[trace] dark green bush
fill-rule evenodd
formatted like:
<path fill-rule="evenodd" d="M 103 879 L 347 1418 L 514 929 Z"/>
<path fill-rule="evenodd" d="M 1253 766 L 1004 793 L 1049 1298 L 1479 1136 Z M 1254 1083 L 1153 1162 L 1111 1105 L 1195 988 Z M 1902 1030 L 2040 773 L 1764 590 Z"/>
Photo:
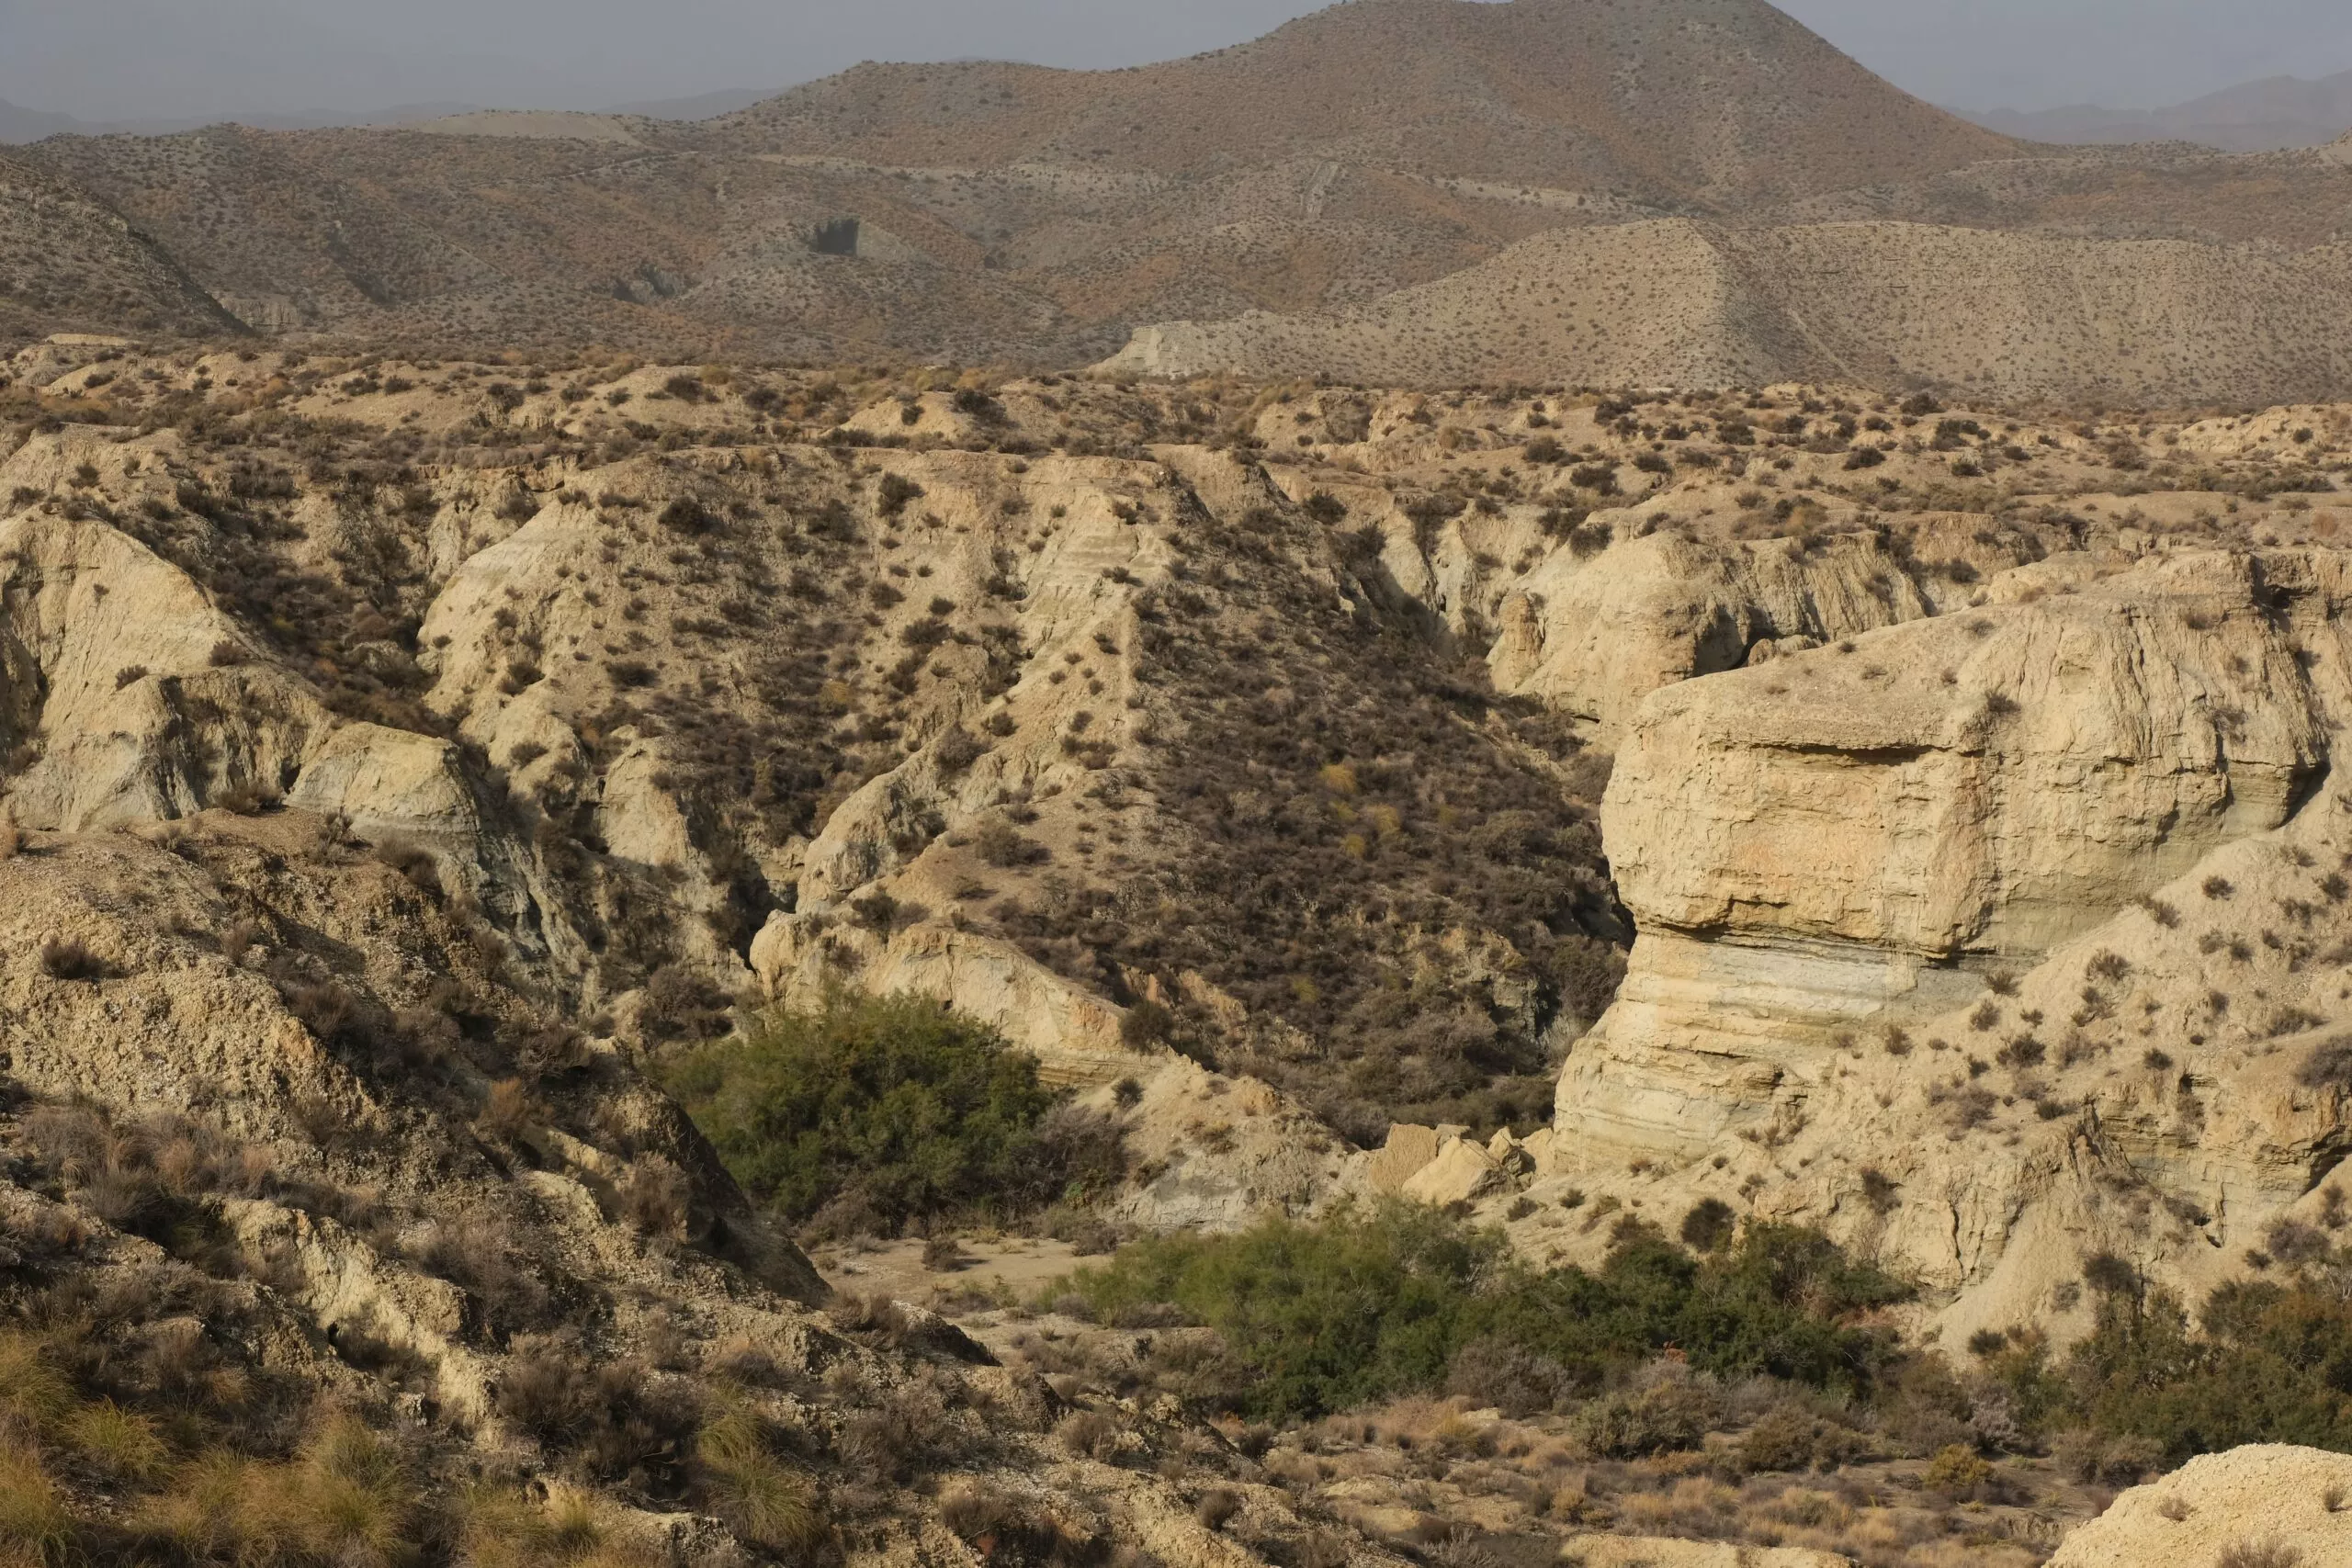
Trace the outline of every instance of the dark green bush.
<path fill-rule="evenodd" d="M 2289 1443 L 2352 1453 L 2352 1301 L 2310 1280 L 2233 1281 L 2214 1291 L 2195 1324 L 2177 1298 L 2167 1292 L 2109 1288 L 2101 1292 L 2094 1334 L 2075 1348 L 2064 1367 L 2070 1415 L 2103 1438 L 2137 1438 L 2153 1441 L 2171 1462 L 2249 1443 Z"/>
<path fill-rule="evenodd" d="M 949 1215 L 1012 1216 L 1114 1185 L 1125 1170 L 1118 1127 L 1069 1105 L 1039 1081 L 1035 1060 L 1012 1049 L 997 1032 L 922 998 L 887 999 L 838 998 L 818 1011 L 781 1010 L 761 1016 L 747 1033 L 697 1047 L 672 1064 L 668 1080 L 742 1186 L 796 1224 L 825 1215 L 826 1229 L 896 1232 L 913 1220 Z"/>
<path fill-rule="evenodd" d="M 1467 1392 L 1493 1387 L 1502 1368 L 1555 1403 L 1676 1346 L 1695 1370 L 1723 1377 L 1768 1374 L 1827 1388 L 1865 1393 L 1896 1351 L 1890 1335 L 1851 1325 L 1855 1315 L 1904 1298 L 1903 1285 L 1846 1256 L 1819 1234 L 1786 1226 L 1751 1225 L 1729 1249 L 1703 1262 L 1646 1227 L 1627 1227 L 1597 1274 L 1573 1268 L 1537 1272 L 1512 1259 L 1503 1237 L 1418 1205 L 1395 1204 L 1307 1224 L 1275 1219 L 1235 1236 L 1166 1236 L 1132 1244 L 1103 1268 L 1079 1270 L 1067 1288 L 1104 1321 L 1156 1321 L 1170 1311 L 1216 1329 L 1251 1375 L 1241 1407 L 1268 1419 L 1308 1416 L 1453 1381 Z"/>

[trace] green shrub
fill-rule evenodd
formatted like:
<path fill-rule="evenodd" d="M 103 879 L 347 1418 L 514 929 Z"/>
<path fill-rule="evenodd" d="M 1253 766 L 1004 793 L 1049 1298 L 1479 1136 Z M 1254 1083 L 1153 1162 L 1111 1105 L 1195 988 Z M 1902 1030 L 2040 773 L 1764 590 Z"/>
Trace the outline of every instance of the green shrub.
<path fill-rule="evenodd" d="M 1216 1329 L 1250 1376 L 1238 1404 L 1259 1417 L 1296 1419 L 1448 1382 L 1474 1394 L 1497 1385 L 1500 1368 L 1553 1404 L 1676 1346 L 1695 1370 L 1723 1378 L 1765 1374 L 1840 1390 L 1866 1391 L 1896 1350 L 1889 1335 L 1850 1325 L 1852 1316 L 1905 1297 L 1901 1284 L 1849 1258 L 1817 1232 L 1752 1224 L 1735 1246 L 1702 1262 L 1647 1227 L 1627 1227 L 1597 1274 L 1573 1268 L 1537 1272 L 1512 1259 L 1503 1237 L 1422 1206 L 1396 1204 L 1342 1213 L 1316 1225 L 1274 1219 L 1234 1236 L 1164 1236 L 1132 1244 L 1103 1267 L 1079 1270 L 1064 1287 L 1106 1323 L 1162 1321 L 1169 1312 Z"/>
<path fill-rule="evenodd" d="M 1579 1411 L 1574 1428 L 1578 1439 L 1589 1452 L 1600 1458 L 1633 1459 L 1661 1452 L 1688 1450 L 1699 1447 L 1705 1434 L 1722 1422 L 1726 1412 L 1719 1388 L 1684 1375 L 1663 1378 L 1645 1388 L 1596 1400 Z"/>
<path fill-rule="evenodd" d="M 1039 1081 L 1035 1061 L 1012 1049 L 997 1032 L 922 998 L 843 998 L 813 1011 L 778 1010 L 757 1019 L 748 1033 L 701 1046 L 673 1063 L 668 1080 L 740 1182 L 795 1224 L 826 1215 L 829 1228 L 896 1232 L 911 1221 L 944 1215 L 1012 1215 L 1102 1190 L 1124 1176 L 1124 1155 L 1116 1125 L 1065 1103 Z"/>
<path fill-rule="evenodd" d="M 2168 1292 L 2102 1291 L 2094 1333 L 2075 1347 L 2065 1366 L 2073 1414 L 2098 1436 L 2150 1438 L 2173 1461 L 2249 1443 L 2289 1443 L 2352 1453 L 2352 1301 L 2311 1282 L 2261 1280 L 2232 1282 L 2212 1292 L 2197 1324 Z"/>

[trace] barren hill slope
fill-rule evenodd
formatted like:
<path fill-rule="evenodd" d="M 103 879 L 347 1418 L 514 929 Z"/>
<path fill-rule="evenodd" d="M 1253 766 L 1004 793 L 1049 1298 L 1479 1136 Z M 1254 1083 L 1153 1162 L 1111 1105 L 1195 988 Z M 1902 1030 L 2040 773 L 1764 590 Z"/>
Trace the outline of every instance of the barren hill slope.
<path fill-rule="evenodd" d="M 600 345 L 670 361 L 854 358 L 1069 367 L 1100 361 L 1152 322 L 1205 322 L 1216 346 L 1138 353 L 1141 367 L 1255 367 L 1373 380 L 1737 380 L 1800 374 L 2009 395 L 2091 395 L 2165 401 L 2335 395 L 2335 263 L 2352 170 L 2335 148 L 2241 159 L 2184 148 L 2067 150 L 2010 142 L 1894 91 L 1760 0 L 1684 0 L 1639 7 L 1585 0 L 1356 0 L 1232 50 L 1133 71 L 1081 73 L 1000 64 L 866 66 L 713 121 L 487 113 L 412 129 L 51 138 L 22 159 L 177 283 L 92 288 L 101 247 L 79 241 L 19 247 L 62 270 L 19 330 L 131 322 L 300 335 L 464 358 L 484 343 L 546 355 Z M 1584 314 L 1573 322 L 1520 308 L 1557 267 Z M 2154 351 L 2112 324 L 2177 324 L 2184 347 Z M 56 220 L 28 189 L 6 208 L 19 227 Z M 1432 355 L 1410 342 L 1442 319 L 1457 338 Z M 2195 249 L 2108 251 L 2110 240 L 2171 240 Z M 1254 310 L 1342 324 L 1269 326 Z M 1393 333 L 1375 355 L 1354 340 Z"/>
<path fill-rule="evenodd" d="M 186 276 L 170 254 L 133 230 L 121 217 L 47 173 L 12 159 L 0 158 L 0 335 L 57 330 L 125 328 L 203 333 L 235 330 L 233 319 Z"/>
<path fill-rule="evenodd" d="M 1638 9 L 1565 0 L 1374 0 L 1333 8 L 1240 49 L 1130 72 L 1061 73 L 1013 66 L 864 67 L 718 121 L 687 125 L 629 118 L 481 116 L 412 130 L 275 133 L 224 127 L 169 138 L 57 137 L 26 155 L 148 231 L 250 327 L 428 344 L 450 353 L 484 335 L 526 347 L 607 343 L 674 356 L 869 355 L 1077 363 L 1112 352 L 1140 320 L 1322 307 L 1431 280 L 1544 229 L 1813 198 L 1857 186 L 1899 186 L 2015 153 L 2012 144 L 1901 95 L 1756 0 L 1691 0 Z"/>
<path fill-rule="evenodd" d="M 1474 269 L 1369 304 L 1316 316 L 1171 322 L 1141 330 L 1111 366 L 1153 375 L 1315 376 L 1411 384 L 1563 379 L 1589 385 L 1717 386 L 1810 378 L 1957 388 L 1995 399 L 2103 399 L 2158 402 L 2321 398 L 2343 383 L 2352 343 L 2340 325 L 2352 298 L 2352 262 L 2338 246 L 2301 253 L 2177 242 L 2070 239 L 1903 223 L 1852 223 L 1747 230 L 1671 220 L 1534 236 Z"/>
<path fill-rule="evenodd" d="M 1359 0 L 1315 14 L 1248 45 L 1166 64 L 1114 73 L 1069 73 L 1012 65 L 865 66 L 718 121 L 713 133 L 739 144 L 787 147 L 891 164 L 1054 163 L 1161 175 L 1203 174 L 1283 158 L 1313 157 L 1551 187 L 1589 188 L 1642 200 L 1721 205 L 1901 178 L 2008 154 L 2015 145 L 1897 91 L 1761 0 L 1684 0 L 1636 6 L 1600 0 L 1513 0 L 1502 5 L 1450 0 Z"/>

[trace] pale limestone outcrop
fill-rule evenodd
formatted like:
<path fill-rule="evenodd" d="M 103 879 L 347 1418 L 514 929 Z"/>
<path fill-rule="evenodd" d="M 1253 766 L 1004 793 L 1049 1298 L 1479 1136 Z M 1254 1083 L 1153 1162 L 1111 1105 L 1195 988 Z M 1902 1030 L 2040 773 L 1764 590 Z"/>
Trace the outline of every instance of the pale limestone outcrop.
<path fill-rule="evenodd" d="M 2352 929 L 2331 869 L 2352 849 L 2352 797 L 2320 788 L 2347 704 L 2347 558 L 2326 550 L 2166 559 L 2040 597 L 1995 592 L 1987 607 L 1663 691 L 1646 704 L 1621 754 L 1604 814 L 1608 850 L 1640 933 L 1620 998 L 1566 1062 L 1545 1175 L 1674 1213 L 1702 1196 L 1830 1228 L 1916 1272 L 1946 1334 L 2079 1314 L 2081 1258 L 2111 1247 L 2192 1295 L 2223 1280 L 2276 1219 L 2321 1209 L 2324 1179 L 2352 1138 L 2352 1103 L 2301 1079 L 2313 1041 L 2346 1011 L 2336 979 L 2312 957 Z"/>
<path fill-rule="evenodd" d="M 2289 636 L 2260 607 L 2251 562 L 2204 557 L 2142 570 L 2089 590 L 1893 629 L 1856 643 L 1658 693 L 1621 750 L 1602 819 L 1620 893 L 1650 942 L 1623 998 L 1619 1019 L 1721 1008 L 1819 1025 L 1915 994 L 1929 1000 L 1951 993 L 1952 966 L 1995 958 L 2030 959 L 2230 841 L 2279 826 L 2319 777 L 2328 750 L 2315 696 Z"/>
<path fill-rule="evenodd" d="M 587 578 L 574 575 L 577 565 L 592 558 L 599 536 L 596 513 L 583 506 L 561 502 L 544 508 L 506 538 L 469 557 L 433 601 L 418 635 L 422 662 L 436 678 L 430 700 L 437 709 L 458 719 L 467 734 L 492 745 L 501 739 L 501 718 L 523 694 L 499 689 L 515 657 L 528 648 L 540 649 L 545 659 L 589 648 L 586 628 L 603 618 L 584 597 L 594 591 Z M 534 703 L 533 718 L 545 710 Z"/>
<path fill-rule="evenodd" d="M 597 818 L 602 839 L 612 855 L 653 867 L 684 868 L 695 861 L 688 823 L 674 795 L 663 786 L 663 759 L 656 747 L 641 742 L 623 753 L 606 772 Z"/>
<path fill-rule="evenodd" d="M 1483 1196 L 1500 1188 L 1508 1179 L 1506 1166 L 1476 1143 L 1456 1135 L 1445 1141 L 1429 1163 L 1404 1181 L 1398 1190 L 1405 1197 L 1441 1206 Z"/>
<path fill-rule="evenodd" d="M 13 1077 L 34 1091 L 62 1099 L 88 1098 L 140 1112 L 203 1112 L 246 1136 L 282 1122 L 288 1105 L 301 1097 L 334 1102 L 364 1116 L 367 1107 L 356 1086 L 286 1009 L 275 987 L 260 973 L 215 956 L 193 956 L 165 925 L 173 918 L 190 931 L 224 930 L 237 916 L 201 870 L 126 834 L 102 834 L 62 842 L 45 852 L 0 861 L 7 897 L 0 902 L 0 949 L 11 956 L 0 976 L 0 1044 Z M 42 971 L 39 950 L 51 937 L 82 942 L 104 966 L 102 982 L 61 985 Z"/>
<path fill-rule="evenodd" d="M 477 1425 L 496 1419 L 491 1386 L 495 1363 L 467 1347 L 468 1306 L 465 1292 L 446 1280 L 388 1261 L 373 1247 L 335 1221 L 266 1201 L 229 1200 L 222 1216 L 240 1242 L 259 1256 L 274 1256 L 285 1266 L 281 1287 L 331 1343 L 352 1336 L 399 1347 L 433 1369 L 435 1395 L 440 1404 Z"/>
<path fill-rule="evenodd" d="M 2286 1445 L 2254 1445 L 2197 1458 L 2168 1476 L 2125 1492 L 2098 1518 L 2072 1532 L 2049 1562 L 2048 1568 L 2143 1568 L 2162 1562 L 2199 1565 L 2220 1562 L 2233 1549 L 2269 1548 L 2273 1553 L 2258 1561 L 2315 1568 L 2352 1562 L 2352 1510 L 2344 1501 L 2352 1495 L 2352 1456 Z"/>
<path fill-rule="evenodd" d="M 933 998 L 1001 1032 L 1012 1043 L 1036 1056 L 1047 1079 L 1063 1084 L 1103 1084 L 1148 1066 L 1156 1059 L 1128 1049 L 1120 1041 L 1121 1010 L 1001 942 L 940 925 L 922 924 L 883 937 L 868 930 L 834 923 L 821 916 L 773 914 L 751 946 L 752 967 L 770 998 L 804 1005 L 820 1000 L 828 989 L 847 983 L 876 996 L 907 993 Z"/>
<path fill-rule="evenodd" d="M 481 829 L 481 815 L 454 743 L 411 732 L 360 722 L 335 730 L 300 774 L 288 796 L 290 807 L 347 820 L 354 833 L 371 841 L 407 836 L 469 845 Z"/>
<path fill-rule="evenodd" d="M 1382 1148 L 1361 1157 L 1351 1184 L 1375 1195 L 1393 1195 L 1441 1206 L 1521 1190 L 1547 1163 L 1553 1134 L 1549 1128 L 1539 1128 L 1522 1141 L 1504 1128 L 1482 1145 L 1465 1136 L 1468 1130 L 1456 1124 L 1433 1128 L 1400 1123 L 1392 1125 Z"/>
<path fill-rule="evenodd" d="M 1394 1193 L 1401 1191 L 1407 1182 L 1435 1160 L 1442 1139 L 1439 1130 L 1413 1124 L 1393 1123 L 1382 1148 L 1368 1156 L 1363 1179 L 1374 1192 Z"/>
<path fill-rule="evenodd" d="M 1122 1221 L 1152 1232 L 1244 1229 L 1270 1214 L 1308 1217 L 1355 1190 L 1363 1156 L 1348 1148 L 1316 1117 L 1262 1081 L 1216 1074 L 1183 1057 L 1165 1054 L 1143 1060 L 1127 1097 L 1110 1088 L 1094 1090 L 1083 1103 L 1121 1119 L 1136 1176 L 1111 1202 L 1110 1211 Z"/>

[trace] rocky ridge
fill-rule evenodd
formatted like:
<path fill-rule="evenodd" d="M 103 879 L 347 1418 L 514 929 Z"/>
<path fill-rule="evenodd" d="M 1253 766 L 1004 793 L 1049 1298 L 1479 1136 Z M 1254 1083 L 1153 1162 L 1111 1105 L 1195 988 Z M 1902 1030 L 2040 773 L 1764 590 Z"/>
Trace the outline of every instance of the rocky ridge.
<path fill-rule="evenodd" d="M 2328 770 L 2345 705 L 2340 554 L 2324 551 L 2127 559 L 2070 553 L 1991 579 L 1976 607 L 1658 692 L 1645 704 L 1619 750 L 1603 823 L 1617 885 L 1641 933 L 1618 1001 L 1568 1057 L 1554 1133 L 1536 1151 L 1549 1180 L 1670 1210 L 1710 1195 L 1818 1224 L 1902 1258 L 1949 1293 L 1937 1319 L 1950 1334 L 2064 1321 L 2079 1303 L 2078 1260 L 2109 1250 L 2196 1292 L 2244 1270 L 2280 1222 L 2317 1223 L 2341 1201 L 2328 1179 L 2346 1150 L 2346 1098 L 2323 1066 L 2343 1010 L 2345 807 Z"/>

